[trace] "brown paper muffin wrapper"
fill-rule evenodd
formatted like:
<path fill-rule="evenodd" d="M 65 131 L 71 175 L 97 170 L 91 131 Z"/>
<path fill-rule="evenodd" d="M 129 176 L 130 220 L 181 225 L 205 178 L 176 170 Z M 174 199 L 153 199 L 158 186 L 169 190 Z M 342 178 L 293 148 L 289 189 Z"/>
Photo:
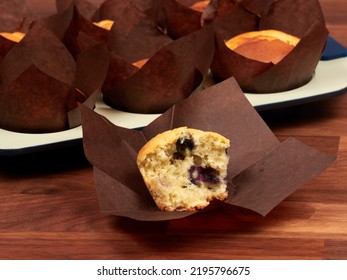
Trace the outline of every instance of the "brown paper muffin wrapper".
<path fill-rule="evenodd" d="M 84 106 L 79 106 L 82 114 L 83 139 L 85 154 L 94 167 L 95 184 L 101 211 L 109 214 L 127 217 L 138 220 L 151 221 L 179 219 L 200 212 L 163 212 L 157 208 L 144 183 L 136 164 L 137 153 L 146 142 L 157 134 L 170 129 L 182 126 L 217 132 L 230 139 L 231 145 L 229 152 L 230 158 L 227 177 L 229 196 L 225 201 L 213 204 L 201 211 L 207 211 L 215 206 L 228 207 L 240 207 L 259 214 L 265 216 L 282 201 L 302 185 L 325 170 L 330 163 L 334 161 L 335 156 L 318 151 L 293 138 L 289 138 L 282 142 L 277 139 L 248 101 L 234 79 L 230 78 L 221 83 L 195 94 L 173 106 L 154 121 L 140 131 L 123 128 L 110 123 L 107 119 Z"/>
<path fill-rule="evenodd" d="M 109 72 L 102 90 L 105 102 L 112 107 L 124 111 L 139 113 L 162 113 L 180 100 L 186 98 L 194 92 L 201 89 L 204 80 L 207 74 L 214 52 L 213 29 L 207 26 L 202 29 L 174 41 L 159 49 L 148 61 L 143 67 L 139 69 L 131 65 L 119 56 L 112 53 Z"/>
<path fill-rule="evenodd" d="M 95 4 L 90 2 L 91 1 L 83 0 L 56 0 L 56 9 L 59 15 L 60 12 L 60 14 L 74 6 L 78 9 L 79 13 L 86 19 L 90 21 L 92 21 L 93 17 L 97 16 L 98 12 L 98 8 Z"/>
<path fill-rule="evenodd" d="M 84 17 L 79 10 L 78 6 L 74 4 L 74 3 L 64 10 L 44 18 L 41 18 L 33 23 L 33 25 L 40 24 L 38 25 L 43 25 L 57 36 L 63 43 L 75 59 L 79 53 L 87 50 L 97 45 L 103 44 L 107 45 L 109 32 L 108 30 L 98 27 L 90 20 Z"/>
<path fill-rule="evenodd" d="M 184 1 L 166 0 L 163 6 L 163 9 L 165 20 L 164 24 L 168 34 L 173 38 L 176 39 L 196 31 L 201 28 L 200 20 L 202 13 L 189 8 L 189 4 L 192 4 L 198 1 L 185 1 L 185 4 Z"/>
<path fill-rule="evenodd" d="M 36 24 L 19 43 L 14 46 L 0 62 L 0 76 L 1 80 L 0 91 L 0 127 L 8 130 L 29 133 L 37 133 L 61 131 L 80 125 L 80 116 L 76 102 L 85 103 L 88 107 L 93 108 L 97 97 L 100 93 L 100 89 L 106 74 L 108 58 L 105 48 L 101 46 L 97 46 L 79 55 L 76 62 L 68 51 L 58 38 L 41 24 Z"/>
<path fill-rule="evenodd" d="M 15 32 L 19 31 L 25 33 L 27 32 L 32 21 L 36 19 L 38 16 L 35 11 L 30 8 L 27 4 L 25 0 L 0 0 L 0 32 Z"/>
<path fill-rule="evenodd" d="M 0 36 L 0 64 L 1 62 L 1 61 L 12 48 L 12 47 L 16 45 L 17 43 L 2 36 Z"/>
<path fill-rule="evenodd" d="M 147 59 L 151 57 L 162 47 L 172 42 L 171 38 L 158 28 L 155 18 L 159 16 L 147 10 L 153 6 L 153 10 L 159 12 L 158 6 L 159 8 L 160 1 L 155 2 L 150 5 L 152 3 L 143 4 L 142 11 L 135 3 L 125 0 L 117 1 L 107 0 L 99 7 L 97 15 L 93 19 L 93 21 L 100 21 L 106 19 L 114 20 L 114 25 L 110 32 L 108 40 L 108 46 L 112 52 L 128 62 L 133 63 L 143 59 Z M 151 14 L 150 15 L 146 14 L 146 11 Z M 138 1 L 138 5 L 142 2 Z"/>
<path fill-rule="evenodd" d="M 157 28 L 156 22 L 143 11 L 130 1 L 123 0 L 111 1 L 104 1 L 98 8 L 86 1 L 80 0 L 66 2 L 61 0 L 57 2 L 57 7 L 58 13 L 40 20 L 62 40 L 74 57 L 80 52 L 85 50 L 95 45 L 102 44 L 107 45 L 110 50 L 123 59 L 131 63 L 135 62 L 141 59 L 150 57 L 163 46 L 171 42 L 173 40 Z M 93 24 L 103 20 L 112 20 L 114 23 L 110 31 Z M 152 6 L 159 6 L 157 1 L 157 4 Z"/>
<path fill-rule="evenodd" d="M 212 13 L 206 13 L 206 11 L 203 12 L 192 9 L 191 6 L 197 3 L 202 1 L 200 0 L 168 0 L 163 2 L 164 27 L 166 28 L 168 35 L 175 39 L 179 38 L 186 35 L 201 29 L 203 24 L 207 24 L 214 20 L 217 17 L 223 16 L 224 14 L 233 9 L 237 2 L 232 0 L 219 0 L 217 6 L 213 6 L 206 8 Z"/>
<path fill-rule="evenodd" d="M 304 0 L 295 1 L 295 6 L 292 1 L 287 0 L 275 1 L 266 1 L 265 6 L 262 6 L 259 0 L 249 1 L 243 1 L 230 12 L 221 17 L 215 19 L 214 23 L 216 31 L 216 52 L 211 66 L 211 70 L 214 76 L 216 81 L 223 80 L 231 76 L 235 77 L 244 92 L 259 93 L 270 93 L 290 90 L 302 86 L 311 80 L 325 45 L 328 33 L 321 8 L 317 0 L 302 1 Z M 271 63 L 264 63 L 244 57 L 229 49 L 224 42 L 229 39 L 244 32 L 255 31 L 265 29 L 274 29 L 282 31 L 300 38 L 298 45 L 283 59 L 275 65 Z"/>
<path fill-rule="evenodd" d="M 132 3 L 141 11 L 147 15 L 154 20 L 158 19 L 163 3 L 167 0 L 132 0 Z M 109 1 L 111 0 L 107 0 L 105 1 Z M 113 0 L 111 1 L 115 1 L 117 0 Z"/>
<path fill-rule="evenodd" d="M 56 14 L 36 22 L 36 24 L 42 24 L 52 31 L 61 40 L 75 58 L 82 51 L 87 50 L 95 45 L 104 44 L 109 49 L 109 70 L 102 88 L 103 95 L 105 102 L 112 107 L 126 111 L 140 113 L 162 113 L 176 102 L 185 98 L 201 87 L 210 65 L 214 51 L 213 32 L 212 28 L 202 30 L 197 34 L 193 34 L 176 42 L 158 29 L 156 22 L 139 9 L 132 3 L 128 1 L 106 1 L 97 9 L 92 19 L 85 18 L 80 12 L 76 1 L 70 6 Z M 114 24 L 109 32 L 92 24 L 105 19 L 113 20 Z M 150 60 L 140 69 L 132 64 L 143 59 Z"/>
<path fill-rule="evenodd" d="M 25 0 L 2 0 L 0 3 L 0 33 L 6 32 L 7 33 L 20 32 L 24 33 L 28 32 L 29 27 L 32 21 L 33 21 L 38 17 L 35 13 L 27 4 Z M 0 35 L 0 63 L 2 59 L 13 46 L 16 45 L 16 42 L 10 40 Z"/>
<path fill-rule="evenodd" d="M 73 5 L 77 7 L 82 16 L 91 21 L 96 20 L 98 21 L 100 18 L 109 19 L 113 19 L 118 17 L 116 16 L 122 16 L 124 9 L 131 6 L 137 9 L 155 21 L 158 20 L 161 10 L 162 4 L 165 0 L 107 0 L 103 1 L 96 5 L 94 0 L 91 4 L 91 2 L 86 0 L 56 0 L 56 7 L 58 12 L 62 12 L 64 11 Z"/>

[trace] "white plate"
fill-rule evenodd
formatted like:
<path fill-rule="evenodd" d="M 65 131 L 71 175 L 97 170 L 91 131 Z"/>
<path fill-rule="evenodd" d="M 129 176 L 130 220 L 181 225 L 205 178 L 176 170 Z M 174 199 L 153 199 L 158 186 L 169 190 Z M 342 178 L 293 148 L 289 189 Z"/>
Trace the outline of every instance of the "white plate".
<path fill-rule="evenodd" d="M 82 137 L 82 127 L 80 126 L 71 129 L 59 132 L 49 133 L 21 133 L 0 129 L 0 155 L 17 155 L 53 149 L 74 145 L 81 143 Z M 98 100 L 96 104 L 95 111 L 110 120 L 111 122 L 120 126 L 133 129 L 145 126 L 160 115 L 158 114 L 136 114 L 118 111 L 107 106 L 102 100 Z"/>
<path fill-rule="evenodd" d="M 324 61 L 320 61 L 317 66 L 313 79 L 307 84 L 299 88 L 278 93 L 266 94 L 256 94 L 246 93 L 247 98 L 258 111 L 284 106 L 288 106 L 310 102 L 334 96 L 345 93 L 347 90 L 347 57 L 337 59 Z"/>
<path fill-rule="evenodd" d="M 269 94 L 257 94 L 245 93 L 246 97 L 257 110 L 262 110 L 282 107 L 305 103 L 328 98 L 347 92 L 347 57 L 343 57 L 337 59 L 322 61 L 318 63 L 313 79 L 306 85 L 296 89 L 284 92 Z M 18 133 L 0 129 L 0 155 L 17 155 L 53 149 L 74 145 L 81 143 L 82 137 L 82 127 L 81 126 L 61 132 L 36 134 Z M 106 117 L 113 123 L 120 126 L 132 129 L 139 128 L 145 126 L 159 116 L 159 114 L 136 114 L 123 112 L 113 109 L 106 105 L 101 100 L 96 103 L 95 111 Z"/>

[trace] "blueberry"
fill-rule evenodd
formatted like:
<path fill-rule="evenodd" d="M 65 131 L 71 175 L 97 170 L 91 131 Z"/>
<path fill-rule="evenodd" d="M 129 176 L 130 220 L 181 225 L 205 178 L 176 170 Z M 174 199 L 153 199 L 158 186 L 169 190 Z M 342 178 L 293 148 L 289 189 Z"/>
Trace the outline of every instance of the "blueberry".
<path fill-rule="evenodd" d="M 185 156 L 183 153 L 175 152 L 173 155 L 173 159 L 180 160 L 184 160 Z"/>
<path fill-rule="evenodd" d="M 183 152 L 187 149 L 191 151 L 192 150 L 194 149 L 194 143 L 193 139 L 189 138 L 179 138 L 176 142 L 176 148 L 177 152 Z"/>
<path fill-rule="evenodd" d="M 189 172 L 190 176 L 190 180 L 193 184 L 197 185 L 199 182 L 203 182 L 215 184 L 220 182 L 219 176 L 219 172 L 215 169 L 209 166 L 205 167 L 194 165 L 190 167 Z"/>
<path fill-rule="evenodd" d="M 192 138 L 179 138 L 176 142 L 175 144 L 176 148 L 176 152 L 174 152 L 173 157 L 173 159 L 183 160 L 184 159 L 186 155 L 186 151 L 188 150 L 190 151 L 194 149 L 194 142 Z"/>

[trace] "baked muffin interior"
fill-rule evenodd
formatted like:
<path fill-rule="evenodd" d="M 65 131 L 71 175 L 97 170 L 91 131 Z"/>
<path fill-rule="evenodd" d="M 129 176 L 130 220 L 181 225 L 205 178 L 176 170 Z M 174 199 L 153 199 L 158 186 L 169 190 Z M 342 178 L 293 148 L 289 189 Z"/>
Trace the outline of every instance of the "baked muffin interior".
<path fill-rule="evenodd" d="M 290 53 L 300 40 L 299 38 L 278 30 L 273 30 L 268 30 L 254 31 L 243 33 L 232 38 L 226 41 L 227 47 L 239 54 L 245 57 L 267 63 L 271 62 L 275 64 L 281 61 L 284 57 Z"/>
<path fill-rule="evenodd" d="M 181 127 L 158 135 L 149 141 L 140 151 L 138 155 L 137 162 L 140 171 L 143 177 L 147 187 L 159 208 L 164 211 L 192 211 L 206 207 L 212 199 L 224 200 L 227 196 L 227 186 L 225 180 L 227 173 L 227 167 L 229 158 L 227 152 L 229 145 L 229 140 L 219 134 L 212 132 L 206 132 L 199 130 L 183 127 Z"/>

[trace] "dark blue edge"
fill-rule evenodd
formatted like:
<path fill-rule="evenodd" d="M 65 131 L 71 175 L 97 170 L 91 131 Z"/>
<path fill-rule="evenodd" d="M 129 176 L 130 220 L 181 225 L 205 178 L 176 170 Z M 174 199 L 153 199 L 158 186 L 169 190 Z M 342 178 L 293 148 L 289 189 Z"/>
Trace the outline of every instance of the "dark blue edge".
<path fill-rule="evenodd" d="M 342 45 L 330 36 L 328 36 L 327 40 L 326 45 L 322 54 L 321 59 L 322 61 L 331 60 L 347 56 L 347 48 Z"/>
<path fill-rule="evenodd" d="M 300 105 L 315 102 L 321 101 L 342 95 L 346 93 L 347 93 L 347 87 L 344 88 L 336 91 L 335 91 L 314 96 L 291 100 L 274 103 L 255 106 L 253 107 L 259 112 L 266 111 L 274 109 L 278 109 L 288 107 Z"/>
<path fill-rule="evenodd" d="M 16 149 L 5 149 L 7 150 L 0 149 L 0 156 L 17 156 L 35 153 L 61 149 L 77 146 L 83 145 L 83 141 L 81 137 L 80 139 L 76 139 L 64 141 L 41 145 L 24 148 Z M 259 112 L 274 109 L 282 108 L 291 106 L 300 105 L 305 103 L 318 101 L 341 95 L 347 91 L 347 87 L 340 90 L 311 97 L 309 97 L 293 100 L 280 102 L 257 106 L 253 107 Z M 334 39 L 328 35 L 326 46 L 322 54 L 321 60 L 331 60 L 347 56 L 347 48 L 343 46 Z M 143 129 L 140 127 L 134 129 L 138 130 Z"/>

